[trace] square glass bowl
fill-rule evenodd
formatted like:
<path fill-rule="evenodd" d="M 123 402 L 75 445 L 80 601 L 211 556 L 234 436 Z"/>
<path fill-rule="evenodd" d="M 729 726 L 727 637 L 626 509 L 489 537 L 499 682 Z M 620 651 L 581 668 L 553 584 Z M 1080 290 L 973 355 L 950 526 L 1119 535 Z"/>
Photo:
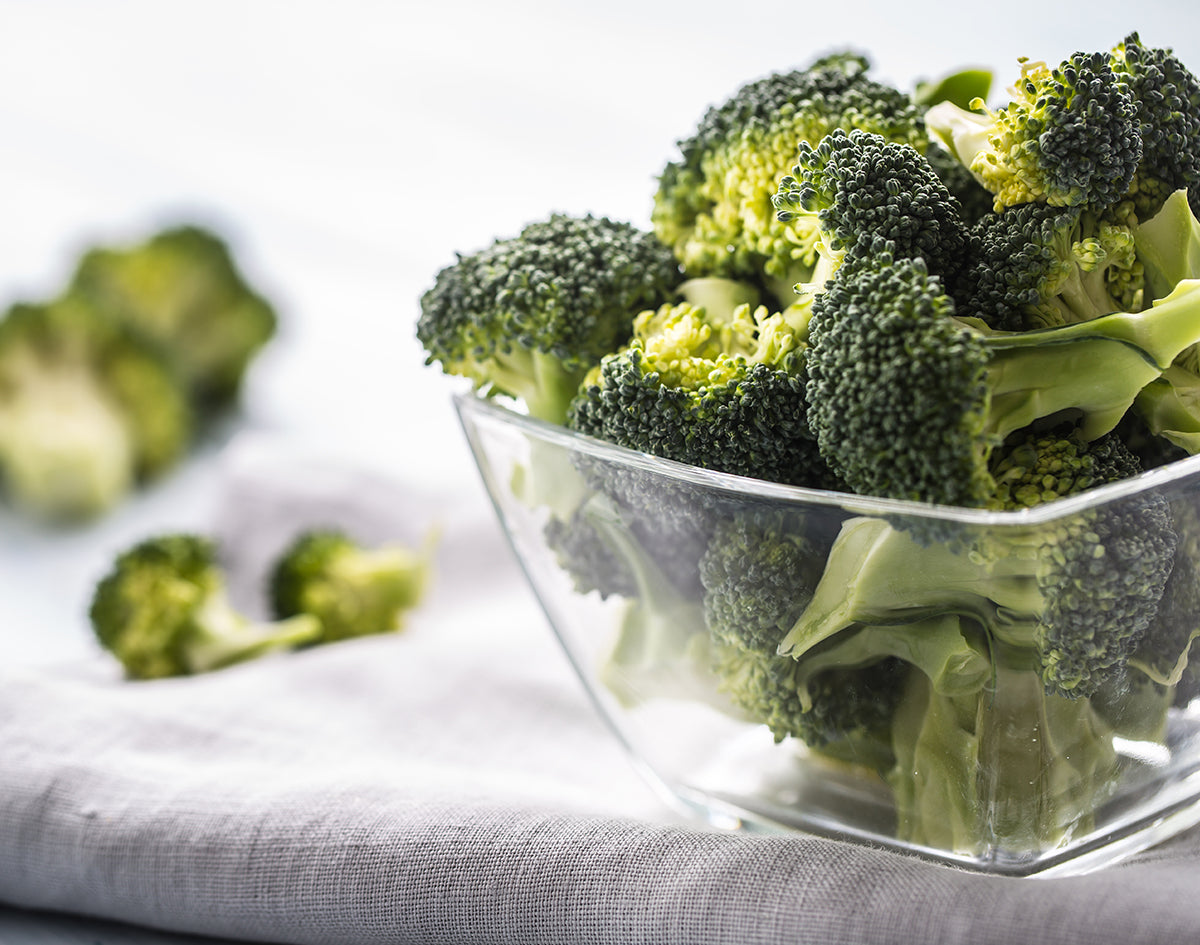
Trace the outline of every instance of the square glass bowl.
<path fill-rule="evenodd" d="M 1188 666 L 1190 640 L 1200 633 L 1200 456 L 1020 513 L 953 509 L 784 486 L 690 467 L 584 437 L 468 393 L 454 403 L 500 521 L 561 645 L 599 711 L 647 779 L 674 805 L 716 826 L 751 829 L 793 829 L 885 847 L 969 869 L 1015 876 L 1060 875 L 1098 868 L 1200 822 L 1200 685 L 1200 646 Z"/>

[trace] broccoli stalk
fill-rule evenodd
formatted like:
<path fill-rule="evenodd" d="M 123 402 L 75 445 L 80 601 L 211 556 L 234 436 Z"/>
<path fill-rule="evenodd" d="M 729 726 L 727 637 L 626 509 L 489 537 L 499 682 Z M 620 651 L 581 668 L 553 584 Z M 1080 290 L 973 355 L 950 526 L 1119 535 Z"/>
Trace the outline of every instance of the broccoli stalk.
<path fill-rule="evenodd" d="M 284 549 L 273 567 L 268 582 L 273 612 L 280 619 L 308 613 L 320 621 L 321 633 L 314 643 L 324 643 L 403 629 L 406 614 L 419 604 L 425 593 L 429 576 L 433 538 L 420 550 L 396 543 L 370 549 L 339 529 L 318 529 L 303 532 Z"/>
<path fill-rule="evenodd" d="M 210 540 L 191 534 L 169 534 L 146 539 L 118 555 L 110 571 L 98 582 L 88 613 L 99 643 L 119 660 L 130 678 L 147 679 L 194 674 L 223 668 L 273 651 L 313 642 L 321 632 L 320 620 L 308 613 L 275 622 L 253 620 L 235 609 L 228 600 L 225 578 L 218 561 L 216 548 Z"/>

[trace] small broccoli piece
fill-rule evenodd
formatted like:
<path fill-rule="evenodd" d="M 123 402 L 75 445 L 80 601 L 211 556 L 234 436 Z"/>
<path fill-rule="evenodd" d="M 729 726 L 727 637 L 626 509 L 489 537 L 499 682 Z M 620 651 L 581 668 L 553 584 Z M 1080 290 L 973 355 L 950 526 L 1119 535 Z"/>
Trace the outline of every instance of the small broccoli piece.
<path fill-rule="evenodd" d="M 1185 189 L 1194 209 L 1200 213 L 1200 80 L 1169 49 L 1146 47 L 1136 32 L 1129 34 L 1110 54 L 1110 63 L 1116 76 L 1129 92 L 1134 105 L 1135 121 L 1142 144 L 1142 155 L 1128 192 L 1139 216 L 1148 217 L 1158 212 L 1166 198 L 1176 190 Z"/>
<path fill-rule="evenodd" d="M 846 256 L 872 258 L 884 247 L 895 258 L 923 258 L 930 271 L 953 283 L 964 265 L 968 248 L 968 232 L 961 205 L 920 151 L 910 145 L 889 141 L 882 136 L 858 130 L 848 132 L 838 129 L 812 145 L 802 141 L 792 173 L 781 178 L 773 202 L 780 221 L 790 226 L 816 227 L 820 251 L 827 257 L 830 270 L 836 271 Z M 819 283 L 823 269 L 813 279 Z"/>
<path fill-rule="evenodd" d="M 623 446 L 679 462 L 738 475 L 799 485 L 826 486 L 833 482 L 808 429 L 804 391 L 804 331 L 798 332 L 783 314 L 741 304 L 726 318 L 686 302 L 641 313 L 634 324 L 634 336 L 626 347 L 605 357 L 583 384 L 570 407 L 567 424 L 571 429 Z"/>
<path fill-rule="evenodd" d="M 431 564 L 431 543 L 420 550 L 396 543 L 369 548 L 339 528 L 307 530 L 295 538 L 280 554 L 269 576 L 268 586 L 274 616 L 281 619 L 309 613 L 319 619 L 322 633 L 314 643 L 325 643 L 403 629 L 405 617 L 422 600 L 428 584 Z"/>
<path fill-rule="evenodd" d="M 826 462 L 856 493 L 961 506 L 984 506 L 995 489 L 987 461 L 993 448 L 1011 433 L 1041 422 L 1076 416 L 1085 439 L 1095 439 L 1114 429 L 1145 386 L 1160 377 L 1178 355 L 1200 339 L 1200 281 L 1184 280 L 1169 297 L 1138 313 L 1114 313 L 1080 323 L 1027 332 L 996 332 L 956 317 L 956 305 L 920 260 L 893 260 L 883 255 L 839 274 L 813 302 L 807 358 L 807 418 Z"/>
<path fill-rule="evenodd" d="M 273 651 L 312 642 L 321 634 L 320 620 L 308 614 L 274 622 L 254 621 L 236 610 L 228 600 L 225 575 L 221 568 L 216 547 L 210 540 L 194 534 L 180 533 L 151 537 L 118 554 L 110 571 L 97 584 L 88 614 L 99 643 L 119 660 L 130 678 L 147 679 L 203 673 L 221 668 Z"/>
<path fill-rule="evenodd" d="M 809 281 L 817 259 L 815 226 L 784 225 L 775 216 L 771 201 L 780 177 L 792 166 L 800 142 L 816 143 L 835 128 L 858 128 L 924 149 L 927 139 L 920 110 L 905 93 L 868 78 L 866 59 L 850 53 L 823 57 L 808 68 L 769 75 L 742 86 L 724 102 L 709 109 L 689 137 L 679 142 L 679 158 L 666 166 L 660 178 L 652 212 L 654 231 L 671 247 L 690 276 L 715 275 L 750 281 L 771 292 L 781 306 L 791 302 L 795 283 Z"/>
<path fill-rule="evenodd" d="M 992 328 L 1011 331 L 1029 330 L 1084 321 L 1114 312 L 1140 310 L 1143 306 L 1143 277 L 1131 225 L 1109 216 L 1098 216 L 1087 208 L 1031 203 L 983 216 L 973 229 L 974 251 L 963 309 L 978 315 Z"/>
<path fill-rule="evenodd" d="M 191 444 L 194 417 L 183 388 L 157 350 L 125 326 L 110 320 L 77 298 L 46 304 L 16 304 L 0 320 L 0 474 L 4 488 L 18 506 L 45 520 L 66 521 L 90 518 L 108 511 L 138 486 L 174 467 Z"/>
<path fill-rule="evenodd" d="M 543 529 L 543 535 L 547 548 L 551 550 L 559 567 L 571 577 L 575 592 L 582 594 L 596 592 L 603 600 L 611 596 L 632 597 L 637 595 L 637 584 L 624 558 L 595 530 L 586 511 L 586 502 L 565 519 L 552 514 Z"/>
<path fill-rule="evenodd" d="M 994 210 L 1030 202 L 1044 202 L 1057 206 L 1086 206 L 1098 212 L 1118 202 L 1128 191 L 1143 154 L 1136 107 L 1126 82 L 1115 75 L 1108 54 L 1077 52 L 1053 69 L 1043 62 L 1022 61 L 1020 78 L 1010 90 L 1011 101 L 994 111 L 979 101 L 971 102 L 972 112 L 948 101 L 926 111 L 928 129 L 961 161 L 994 196 Z"/>
<path fill-rule="evenodd" d="M 245 280 L 226 243 L 213 232 L 197 226 L 181 226 L 160 232 L 141 243 L 125 247 L 97 247 L 84 254 L 73 276 L 68 293 L 81 296 L 110 316 L 132 325 L 162 347 L 186 385 L 197 408 L 207 411 L 225 408 L 237 398 L 249 365 L 277 331 L 277 315 L 272 305 Z"/>
<path fill-rule="evenodd" d="M 627 342 L 635 314 L 671 299 L 682 276 L 670 251 L 653 236 L 631 225 L 604 218 L 558 214 L 526 226 L 517 236 L 495 240 L 489 248 L 459 256 L 455 263 L 442 269 L 421 299 L 416 335 L 427 352 L 427 363 L 440 362 L 444 373 L 468 377 L 484 394 L 508 396 L 522 401 L 531 415 L 553 423 L 563 423 L 569 403 L 587 371 L 605 355 Z"/>

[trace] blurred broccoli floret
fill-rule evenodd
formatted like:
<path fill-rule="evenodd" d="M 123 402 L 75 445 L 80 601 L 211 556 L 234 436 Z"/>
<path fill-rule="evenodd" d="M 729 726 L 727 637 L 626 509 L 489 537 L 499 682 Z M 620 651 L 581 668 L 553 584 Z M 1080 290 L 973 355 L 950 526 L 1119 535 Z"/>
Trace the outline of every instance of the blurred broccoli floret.
<path fill-rule="evenodd" d="M 672 248 L 689 276 L 714 275 L 749 281 L 771 292 L 780 306 L 791 303 L 794 284 L 809 281 L 816 262 L 816 226 L 784 225 L 776 216 L 771 202 L 779 180 L 792 167 L 800 142 L 816 143 L 835 128 L 861 129 L 923 149 L 927 140 L 920 110 L 905 93 L 867 77 L 867 60 L 854 54 L 837 54 L 823 57 L 807 69 L 771 74 L 742 86 L 725 101 L 709 109 L 689 137 L 679 142 L 679 157 L 667 165 L 660 178 L 651 216 L 656 234 Z"/>
<path fill-rule="evenodd" d="M 320 529 L 303 532 L 283 550 L 269 576 L 269 588 L 274 616 L 281 619 L 308 613 L 320 620 L 320 637 L 312 642 L 322 643 L 400 630 L 408 613 L 419 604 L 425 592 L 431 565 L 430 545 L 417 550 L 397 543 L 369 548 L 340 529 Z"/>
<path fill-rule="evenodd" d="M 195 420 L 186 393 L 158 351 L 125 325 L 113 321 L 80 299 L 65 299 L 47 305 L 17 304 L 0 321 L 0 480 L 15 504 L 46 520 L 77 520 L 105 513 L 139 485 L 171 469 L 189 448 Z"/>
<path fill-rule="evenodd" d="M 246 282 L 223 239 L 205 228 L 188 225 L 165 230 L 134 246 L 93 248 L 81 258 L 68 292 L 82 297 L 114 319 L 128 323 L 158 344 L 174 365 L 198 408 L 207 412 L 228 406 L 236 399 L 249 364 L 277 330 L 277 315 L 271 304 Z"/>
<path fill-rule="evenodd" d="M 195 674 L 222 668 L 273 651 L 315 641 L 321 632 L 320 620 L 308 614 L 273 622 L 255 621 L 236 610 L 228 600 L 225 578 L 214 543 L 198 535 L 183 533 L 151 537 L 120 553 L 110 571 L 98 582 L 90 607 L 90 620 L 99 643 L 119 660 L 130 678 L 145 679 Z"/>
<path fill-rule="evenodd" d="M 440 362 L 445 373 L 469 377 L 483 393 L 507 395 L 522 401 L 532 416 L 560 424 L 585 373 L 605 355 L 627 342 L 635 315 L 671 299 L 682 276 L 670 251 L 653 236 L 631 225 L 600 217 L 557 215 L 528 225 L 515 237 L 500 239 L 484 250 L 458 256 L 457 262 L 439 271 L 433 287 L 423 294 L 416 335 L 428 354 L 427 363 Z"/>

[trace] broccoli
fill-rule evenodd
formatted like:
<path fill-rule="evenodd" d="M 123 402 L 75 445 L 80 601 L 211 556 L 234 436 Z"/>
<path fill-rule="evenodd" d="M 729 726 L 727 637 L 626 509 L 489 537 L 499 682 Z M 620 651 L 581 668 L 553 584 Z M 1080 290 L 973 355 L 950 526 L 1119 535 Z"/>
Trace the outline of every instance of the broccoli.
<path fill-rule="evenodd" d="M 516 237 L 495 240 L 490 247 L 471 254 L 460 254 L 455 263 L 440 270 L 433 286 L 422 295 L 416 335 L 427 352 L 427 365 L 439 361 L 445 373 L 468 377 L 485 395 L 501 394 L 520 400 L 532 416 L 554 423 L 563 423 L 568 406 L 586 372 L 606 354 L 628 341 L 635 315 L 670 300 L 682 277 L 670 251 L 653 236 L 631 225 L 600 217 L 557 214 L 526 226 Z"/>
<path fill-rule="evenodd" d="M 815 271 L 813 279 L 820 290 L 823 275 L 836 270 L 847 257 L 870 259 L 885 250 L 896 258 L 923 258 L 929 270 L 953 284 L 962 268 L 968 248 L 968 231 L 960 202 L 952 195 L 927 159 L 913 145 L 894 142 L 874 133 L 837 129 L 813 145 L 802 141 L 792 173 L 781 177 L 773 202 L 779 220 L 787 226 L 816 230 L 819 248 L 828 265 Z"/>
<path fill-rule="evenodd" d="M 995 332 L 974 320 L 957 318 L 956 305 L 921 260 L 892 260 L 885 253 L 849 272 L 844 269 L 813 302 L 807 362 L 807 418 L 824 458 L 853 490 L 863 494 L 963 506 L 983 506 L 995 490 L 987 462 L 993 448 L 1011 433 L 1036 423 L 1076 415 L 1085 438 L 1093 439 L 1113 430 L 1146 385 L 1159 378 L 1179 354 L 1200 339 L 1200 281 L 1185 280 L 1166 298 L 1139 313 L 1113 313 L 1081 323 L 1028 332 Z"/>
<path fill-rule="evenodd" d="M 919 108 L 905 93 L 867 77 L 866 59 L 852 54 L 836 54 L 820 59 L 808 68 L 768 75 L 742 86 L 725 101 L 708 109 L 690 136 L 678 143 L 679 157 L 666 166 L 659 179 L 651 216 L 655 233 L 672 248 L 689 276 L 724 276 L 751 282 L 770 292 L 781 306 L 793 299 L 793 285 L 809 281 L 817 261 L 815 226 L 784 226 L 776 217 L 771 202 L 780 177 L 792 166 L 800 142 L 816 143 L 835 128 L 858 128 L 923 149 L 928 140 Z"/>
<path fill-rule="evenodd" d="M 1129 195 L 1139 216 L 1146 217 L 1157 213 L 1164 201 L 1176 190 L 1185 189 L 1195 212 L 1200 213 L 1200 80 L 1168 49 L 1146 47 L 1134 31 L 1112 50 L 1109 60 L 1116 77 L 1127 88 L 1134 104 L 1136 125 L 1142 144 L 1142 156 L 1129 187 Z"/>
<path fill-rule="evenodd" d="M 430 570 L 430 546 L 419 551 L 397 543 L 370 549 L 339 528 L 311 529 L 297 536 L 280 554 L 269 576 L 268 584 L 274 616 L 281 619 L 308 613 L 319 620 L 321 631 L 313 643 L 327 643 L 361 636 L 401 630 L 407 613 L 419 603 L 425 592 Z"/>
<path fill-rule="evenodd" d="M 138 486 L 166 472 L 180 460 L 190 445 L 195 419 L 185 391 L 158 351 L 126 326 L 112 321 L 79 299 L 65 299 L 46 304 L 15 304 L 0 321 L 0 475 L 5 489 L 17 505 L 48 521 L 82 520 L 108 511 Z"/>
<path fill-rule="evenodd" d="M 88 613 L 98 642 L 121 662 L 129 678 L 148 679 L 203 673 L 244 661 L 275 650 L 316 641 L 321 631 L 320 620 L 307 614 L 273 622 L 254 621 L 234 608 L 228 599 L 226 580 L 213 541 L 191 533 L 171 533 L 148 538 L 118 554 L 110 571 L 98 582 Z"/>
<path fill-rule="evenodd" d="M 795 656 L 858 623 L 891 625 L 951 612 L 980 622 L 998 642 L 1032 651 L 1045 690 L 1069 698 L 1090 695 L 1120 672 L 1154 620 L 1175 558 L 1176 535 L 1166 501 L 1153 492 L 1021 529 L 966 527 L 955 539 L 930 543 L 885 519 L 858 518 L 847 521 L 834 545 L 811 601 L 780 643 L 780 651 Z M 1137 460 L 1113 434 L 1089 443 L 1070 430 L 1019 437 L 992 459 L 993 508 L 1009 511 L 1033 507 L 1141 473 Z"/>
<path fill-rule="evenodd" d="M 137 245 L 118 247 L 96 247 L 82 255 L 67 293 L 83 297 L 110 316 L 133 326 L 162 347 L 187 387 L 196 408 L 205 414 L 227 407 L 236 399 L 250 363 L 277 331 L 277 315 L 273 306 L 246 281 L 225 243 L 217 234 L 198 226 L 190 225 L 163 230 Z"/>
<path fill-rule="evenodd" d="M 796 485 L 827 486 L 833 482 L 808 429 L 804 391 L 805 332 L 781 313 L 740 305 L 727 317 L 684 301 L 638 315 L 630 344 L 604 358 L 584 382 L 569 408 L 568 428 L 627 448 L 700 467 Z"/>
<path fill-rule="evenodd" d="M 1058 207 L 1043 203 L 1027 203 L 981 217 L 972 231 L 974 242 L 963 307 L 983 319 L 992 328 L 1011 331 L 1029 330 L 1084 321 L 1114 312 L 1140 310 L 1143 306 L 1143 269 L 1135 248 L 1134 228 L 1127 222 L 1080 207 Z"/>
<path fill-rule="evenodd" d="M 929 131 L 968 168 L 993 196 L 995 211 L 1027 202 L 1043 202 L 1058 206 L 1085 206 L 1099 213 L 1126 195 L 1144 154 L 1137 109 L 1128 85 L 1114 71 L 1108 53 L 1076 53 L 1052 69 L 1046 63 L 1022 60 L 1020 78 L 1010 90 L 1011 100 L 995 111 L 976 99 L 971 105 L 973 112 L 951 102 L 938 103 L 924 114 Z"/>

